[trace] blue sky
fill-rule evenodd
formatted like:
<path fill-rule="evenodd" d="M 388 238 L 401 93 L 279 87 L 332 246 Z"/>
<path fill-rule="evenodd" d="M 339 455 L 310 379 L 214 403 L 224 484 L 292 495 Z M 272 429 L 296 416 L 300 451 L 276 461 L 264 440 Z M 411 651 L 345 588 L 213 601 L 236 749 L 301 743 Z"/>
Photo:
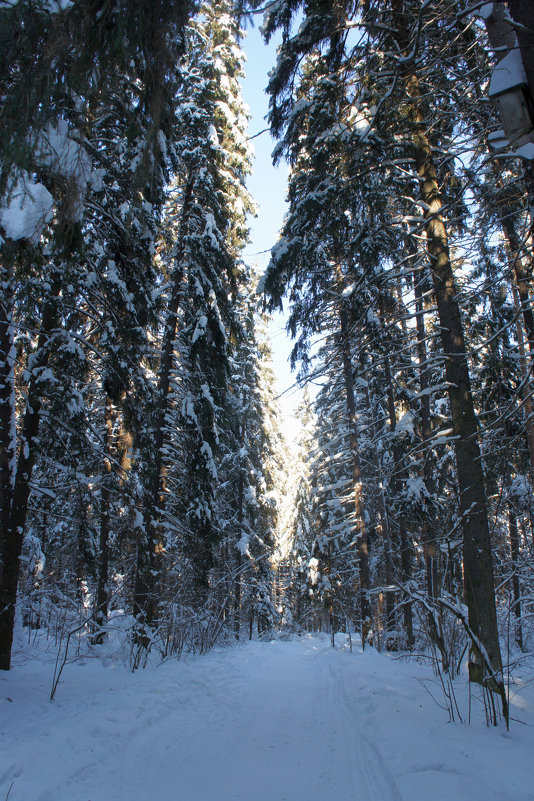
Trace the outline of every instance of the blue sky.
<path fill-rule="evenodd" d="M 251 263 L 256 263 L 263 271 L 269 262 L 269 251 L 277 239 L 285 211 L 285 196 L 287 188 L 287 165 L 283 163 L 275 169 L 272 163 L 271 154 L 275 144 L 268 131 L 253 139 L 255 154 L 254 171 L 248 182 L 248 187 L 258 206 L 258 217 L 251 220 L 251 241 L 244 254 L 244 258 Z M 276 57 L 275 44 L 265 45 L 257 27 L 248 30 L 243 46 L 248 59 L 245 66 L 246 76 L 242 85 L 244 99 L 250 108 L 251 116 L 249 131 L 252 137 L 267 127 L 268 97 L 265 90 L 268 80 L 268 73 L 273 67 Z M 293 344 L 285 332 L 283 315 L 275 314 L 269 327 L 272 341 L 274 366 L 281 394 L 295 382 L 287 360 Z M 294 407 L 300 396 L 300 391 L 284 393 L 280 399 L 285 421 L 284 429 L 290 438 L 295 435 L 296 428 L 293 416 Z M 261 22 L 261 16 L 255 20 L 258 26 Z"/>
<path fill-rule="evenodd" d="M 268 253 L 261 252 L 270 249 L 276 240 L 282 221 L 285 209 L 284 201 L 287 183 L 287 167 L 283 164 L 277 168 L 272 165 L 271 154 L 274 147 L 274 142 L 268 131 L 253 139 L 255 154 L 254 171 L 248 182 L 249 190 L 260 207 L 258 217 L 251 221 L 251 235 L 252 241 L 246 253 L 248 258 L 252 258 L 264 267 L 268 262 Z M 244 100 L 248 104 L 252 116 L 249 125 L 249 130 L 251 137 L 267 128 L 268 97 L 265 91 L 268 80 L 268 72 L 272 67 L 276 57 L 275 45 L 266 46 L 257 27 L 247 30 L 247 35 L 243 45 L 248 60 L 245 66 L 246 76 L 242 85 Z"/>

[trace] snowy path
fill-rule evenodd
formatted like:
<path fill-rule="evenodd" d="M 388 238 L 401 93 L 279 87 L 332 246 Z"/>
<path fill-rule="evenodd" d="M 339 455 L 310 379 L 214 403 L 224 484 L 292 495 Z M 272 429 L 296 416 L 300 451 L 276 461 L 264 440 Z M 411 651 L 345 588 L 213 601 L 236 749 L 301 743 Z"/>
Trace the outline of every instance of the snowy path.
<path fill-rule="evenodd" d="M 445 715 L 421 689 L 414 677 L 418 667 L 376 655 L 331 650 L 327 638 L 315 637 L 282 642 L 248 644 L 184 663 L 170 663 L 131 676 L 122 668 L 104 668 L 94 663 L 68 666 L 54 705 L 45 700 L 50 686 L 41 675 L 39 691 L 30 686 L 38 680 L 22 668 L 0 681 L 0 801 L 4 801 L 10 786 L 9 801 L 331 801 L 478 801 L 527 801 L 534 798 L 534 773 L 531 767 L 532 729 L 508 735 L 478 727 L 450 726 Z"/>

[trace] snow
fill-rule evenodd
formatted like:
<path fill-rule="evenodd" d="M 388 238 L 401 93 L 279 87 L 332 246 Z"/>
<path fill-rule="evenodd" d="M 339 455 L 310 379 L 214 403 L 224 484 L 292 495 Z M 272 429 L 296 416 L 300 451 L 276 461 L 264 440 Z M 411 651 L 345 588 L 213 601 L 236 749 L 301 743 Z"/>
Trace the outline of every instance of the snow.
<path fill-rule="evenodd" d="M 480 18 L 485 19 L 489 19 L 489 18 L 493 12 L 493 2 L 487 2 L 489 3 L 484 3 L 476 13 Z"/>
<path fill-rule="evenodd" d="M 413 502 L 416 501 L 420 501 L 427 493 L 426 487 L 422 478 L 418 477 L 404 479 L 404 491 L 406 499 Z"/>
<path fill-rule="evenodd" d="M 197 320 L 196 326 L 191 339 L 191 344 L 195 344 L 197 340 L 201 337 L 205 335 L 208 322 L 208 318 L 204 315 L 200 315 Z"/>
<path fill-rule="evenodd" d="M 194 402 L 192 397 L 189 393 L 184 399 L 182 403 L 182 415 L 198 425 L 198 421 L 195 410 Z"/>
<path fill-rule="evenodd" d="M 362 138 L 365 138 L 371 128 L 372 118 L 376 113 L 376 106 L 366 110 L 370 116 L 371 120 L 367 118 L 357 105 L 351 107 L 348 117 L 347 122 L 356 135 Z"/>
<path fill-rule="evenodd" d="M 10 195 L 8 203 L 0 208 L 0 224 L 4 227 L 7 237 L 17 241 L 23 238 L 30 239 L 34 244 L 38 243 L 44 226 L 51 220 L 54 203 L 53 197 L 43 184 L 35 182 L 25 173 L 17 182 Z"/>
<path fill-rule="evenodd" d="M 525 144 L 519 148 L 515 152 L 515 156 L 523 158 L 527 160 L 534 160 L 534 142 L 530 142 Z"/>
<path fill-rule="evenodd" d="M 73 0 L 48 0 L 48 3 L 42 4 L 48 7 L 49 12 L 57 12 L 65 10 L 69 8 L 73 5 Z M 2 6 L 6 7 L 18 5 L 19 0 L 2 0 Z"/>
<path fill-rule="evenodd" d="M 488 142 L 491 147 L 495 149 L 501 149 L 509 146 L 509 141 L 506 136 L 505 132 L 501 128 L 499 130 L 492 132 L 488 135 Z"/>
<path fill-rule="evenodd" d="M 41 163 L 53 167 L 56 172 L 68 179 L 75 180 L 85 187 L 91 175 L 92 167 L 90 157 L 79 144 L 69 137 L 69 127 L 67 121 L 60 118 L 55 124 L 50 124 L 42 134 L 38 143 L 38 157 Z"/>
<path fill-rule="evenodd" d="M 497 63 L 493 70 L 490 83 L 489 92 L 489 97 L 494 97 L 503 93 L 520 85 L 526 85 L 528 83 L 519 48 L 508 52 L 501 61 Z"/>
<path fill-rule="evenodd" d="M 308 573 L 309 579 L 311 586 L 316 586 L 318 583 L 320 578 L 319 563 L 318 559 L 316 557 L 312 557 L 308 563 Z"/>
<path fill-rule="evenodd" d="M 220 250 L 220 240 L 221 236 L 219 231 L 213 214 L 206 212 L 205 215 L 205 228 L 204 235 L 208 238 L 210 242 L 212 247 L 216 250 Z"/>
<path fill-rule="evenodd" d="M 208 131 L 208 140 L 214 148 L 219 148 L 219 141 L 217 131 L 213 124 L 210 124 Z"/>
<path fill-rule="evenodd" d="M 201 385 L 201 393 L 203 398 L 208 401 L 208 403 L 212 406 L 214 406 L 214 400 L 209 388 L 208 384 L 205 383 Z"/>
<path fill-rule="evenodd" d="M 248 534 L 244 533 L 236 544 L 236 548 L 242 556 L 250 556 L 249 550 L 250 538 Z"/>
<path fill-rule="evenodd" d="M 132 523 L 132 527 L 134 530 L 137 529 L 142 529 L 144 525 L 144 522 L 143 517 L 141 513 L 138 509 L 134 509 L 134 518 Z"/>
<path fill-rule="evenodd" d="M 471 725 L 452 723 L 431 696 L 440 701 L 440 687 L 430 667 L 355 648 L 351 654 L 341 634 L 334 651 L 327 635 L 306 635 L 291 639 L 248 643 L 177 662 L 172 660 L 133 674 L 115 660 L 106 667 L 97 659 L 66 664 L 53 704 L 48 700 L 53 671 L 52 655 L 17 661 L 13 670 L 0 676 L 0 797 L 15 801 L 316 801 L 323 798 L 356 801 L 531 801 L 534 783 L 532 707 L 532 686 L 514 687 L 513 714 L 528 725 L 513 725 L 509 734 L 502 728 L 486 728 L 478 717 Z M 459 705 L 466 709 L 467 698 L 461 697 Z"/>
<path fill-rule="evenodd" d="M 402 416 L 396 424 L 396 430 L 398 434 L 404 432 L 410 435 L 414 435 L 414 424 L 415 426 L 414 416 L 411 411 L 406 411 Z"/>
<path fill-rule="evenodd" d="M 83 200 L 89 184 L 97 191 L 101 188 L 103 171 L 99 170 L 93 174 L 91 160 L 84 147 L 69 137 L 69 127 L 66 120 L 60 119 L 54 124 L 50 124 L 38 135 L 36 145 L 36 160 L 39 165 L 66 179 L 69 184 L 69 217 L 72 221 L 81 219 L 83 208 Z M 27 172 L 22 172 L 8 196 L 7 203 L 0 207 L 0 223 L 5 229 L 7 237 L 16 240 L 26 238 L 37 245 L 45 225 L 53 218 L 54 198 L 44 185 L 35 181 Z"/>
<path fill-rule="evenodd" d="M 286 237 L 280 237 L 280 239 L 276 242 L 271 251 L 271 260 L 273 264 L 280 262 L 289 251 L 289 242 Z M 267 273 L 269 271 L 267 268 Z"/>

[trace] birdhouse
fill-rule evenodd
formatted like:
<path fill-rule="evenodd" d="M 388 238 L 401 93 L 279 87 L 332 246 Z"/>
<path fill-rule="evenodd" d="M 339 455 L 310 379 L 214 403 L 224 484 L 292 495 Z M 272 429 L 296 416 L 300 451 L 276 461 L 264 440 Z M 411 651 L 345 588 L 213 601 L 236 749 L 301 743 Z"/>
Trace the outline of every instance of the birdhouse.
<path fill-rule="evenodd" d="M 527 78 L 519 49 L 510 51 L 494 68 L 492 73 L 489 90 L 489 96 L 497 101 L 504 131 L 507 137 L 514 146 L 520 146 L 534 141 L 534 110 L 528 86 Z"/>

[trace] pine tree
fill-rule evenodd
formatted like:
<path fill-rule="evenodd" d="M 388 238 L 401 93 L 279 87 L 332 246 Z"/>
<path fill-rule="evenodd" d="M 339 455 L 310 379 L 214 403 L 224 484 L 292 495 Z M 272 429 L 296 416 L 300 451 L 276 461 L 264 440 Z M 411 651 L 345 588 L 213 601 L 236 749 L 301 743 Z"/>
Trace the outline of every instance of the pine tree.
<path fill-rule="evenodd" d="M 407 197 L 423 211 L 407 218 L 420 226 L 417 233 L 423 236 L 425 258 L 429 261 L 440 322 L 451 420 L 455 437 L 456 466 L 464 545 L 463 562 L 471 639 L 471 679 L 488 684 L 504 698 L 493 585 L 492 557 L 483 471 L 477 436 L 477 422 L 470 381 L 464 330 L 452 267 L 451 235 L 460 232 L 467 208 L 450 164 L 450 154 L 455 152 L 458 125 L 452 125 L 452 108 L 465 110 L 462 93 L 467 94 L 465 81 L 450 81 L 477 51 L 471 30 L 455 20 L 457 35 L 444 67 L 441 35 L 452 10 L 446 1 L 421 12 L 405 3 L 393 2 L 382 9 L 370 4 L 358 9 L 362 35 L 355 47 L 344 34 L 357 11 L 346 3 L 327 8 L 319 3 L 306 3 L 304 21 L 293 36 L 289 25 L 299 3 L 282 3 L 268 10 L 264 29 L 269 37 L 278 26 L 283 32 L 282 50 L 270 80 L 271 105 L 270 120 L 273 132 L 284 135 L 279 152 L 287 152 L 293 166 L 301 155 L 321 153 L 322 163 L 329 163 L 328 175 L 333 175 L 332 157 L 352 135 L 372 161 L 381 153 L 376 172 L 382 176 L 382 190 L 389 193 L 390 201 L 374 210 L 370 202 L 369 181 L 364 171 L 355 167 L 354 151 L 350 151 L 350 188 L 355 199 L 361 191 L 364 205 L 376 212 L 364 216 L 379 223 L 379 230 L 391 236 L 390 250 L 397 239 L 394 210 L 404 212 Z M 279 276 L 292 275 L 287 268 L 297 251 L 305 250 L 312 229 L 306 211 L 311 204 L 324 208 L 322 201 L 332 183 L 316 188 L 307 183 L 286 225 L 293 232 L 274 251 L 274 262 L 280 261 Z M 339 202 L 357 219 L 349 193 L 338 180 L 329 203 L 328 219 L 339 233 L 345 227 L 337 210 Z M 320 277 L 326 273 L 321 250 L 315 247 L 311 263 L 319 269 L 308 296 L 320 315 L 317 293 Z M 349 258 L 361 260 L 366 243 L 363 237 L 345 238 L 353 247 Z M 336 86 L 343 87 L 344 101 L 329 99 L 320 79 L 327 72 L 332 96 Z M 436 92 L 431 108 L 440 121 L 440 131 L 430 124 L 426 114 L 430 90 Z M 318 96 L 323 100 L 308 127 L 303 122 Z M 274 278 L 268 288 L 276 298 L 282 294 L 286 279 L 277 284 Z M 456 221 L 448 226 L 443 211 L 445 204 L 456 210 Z M 329 266 L 344 263 L 334 247 L 329 255 Z M 377 265 L 388 258 L 377 247 L 373 255 Z M 295 189 L 305 173 L 301 167 L 291 180 Z M 329 125 L 324 125 L 325 113 L 336 108 Z M 401 181 L 395 165 L 407 164 Z M 299 69 L 305 56 L 313 69 Z M 291 290 L 294 300 L 304 283 Z M 468 129 L 468 111 L 462 129 Z M 410 158 L 415 160 L 415 173 L 410 166 Z M 300 320 L 306 306 L 301 301 Z M 296 83 L 297 69 L 303 77 Z M 355 114 L 346 113 L 352 104 Z M 443 151 L 445 160 L 435 155 Z M 425 60 L 415 59 L 424 52 Z"/>
<path fill-rule="evenodd" d="M 146 540 L 140 544 L 134 605 L 141 622 L 150 625 L 157 622 L 159 597 L 156 577 L 166 545 L 162 516 L 166 503 L 166 450 L 176 437 L 175 426 L 186 438 L 179 447 L 186 461 L 181 502 L 183 509 L 181 522 L 186 533 L 192 601 L 198 604 L 205 603 L 214 550 L 220 535 L 215 488 L 217 484 L 221 421 L 228 399 L 230 336 L 240 325 L 230 300 L 242 279 L 238 258 L 246 235 L 245 214 L 252 206 L 243 185 L 251 157 L 244 133 L 246 122 L 238 82 L 243 57 L 235 42 L 239 31 L 227 3 L 204 6 L 188 35 L 190 60 L 182 76 L 181 105 L 175 137 L 179 142 L 180 171 L 168 213 L 167 248 L 164 258 L 171 284 L 158 373 L 153 434 L 145 455 L 147 467 L 145 510 Z M 177 370 L 184 372 L 178 381 Z"/>
<path fill-rule="evenodd" d="M 37 342 L 29 348 L 27 366 L 22 378 L 27 400 L 20 422 L 20 443 L 15 444 L 13 422 L 3 428 L 2 557 L 1 667 L 9 668 L 19 562 L 27 514 L 32 474 L 38 457 L 39 431 L 51 391 L 49 376 L 57 355 L 71 347 L 73 338 L 64 326 L 73 322 L 69 304 L 91 293 L 99 274 L 113 287 L 135 319 L 134 337 L 147 306 L 139 263 L 146 265 L 167 167 L 162 156 L 160 131 L 168 126 L 173 113 L 166 80 L 181 49 L 182 29 L 191 8 L 189 4 L 158 3 L 157 8 L 127 2 L 112 9 L 100 8 L 101 3 L 78 2 L 58 11 L 31 1 L 1 10 L 1 27 L 5 43 L 0 74 L 2 86 L 2 133 L 3 155 L 0 185 L 3 195 L 1 222 L 5 237 L 3 251 L 5 327 L 1 331 L 4 374 L 2 405 L 3 422 L 15 418 L 12 325 L 20 289 L 37 302 L 17 323 L 38 331 Z M 112 345 L 113 360 L 108 373 L 114 380 L 127 364 Z M 113 323 L 105 310 L 103 340 L 113 338 Z M 95 309 L 86 307 L 94 322 Z M 112 202 L 122 194 L 122 205 Z"/>

